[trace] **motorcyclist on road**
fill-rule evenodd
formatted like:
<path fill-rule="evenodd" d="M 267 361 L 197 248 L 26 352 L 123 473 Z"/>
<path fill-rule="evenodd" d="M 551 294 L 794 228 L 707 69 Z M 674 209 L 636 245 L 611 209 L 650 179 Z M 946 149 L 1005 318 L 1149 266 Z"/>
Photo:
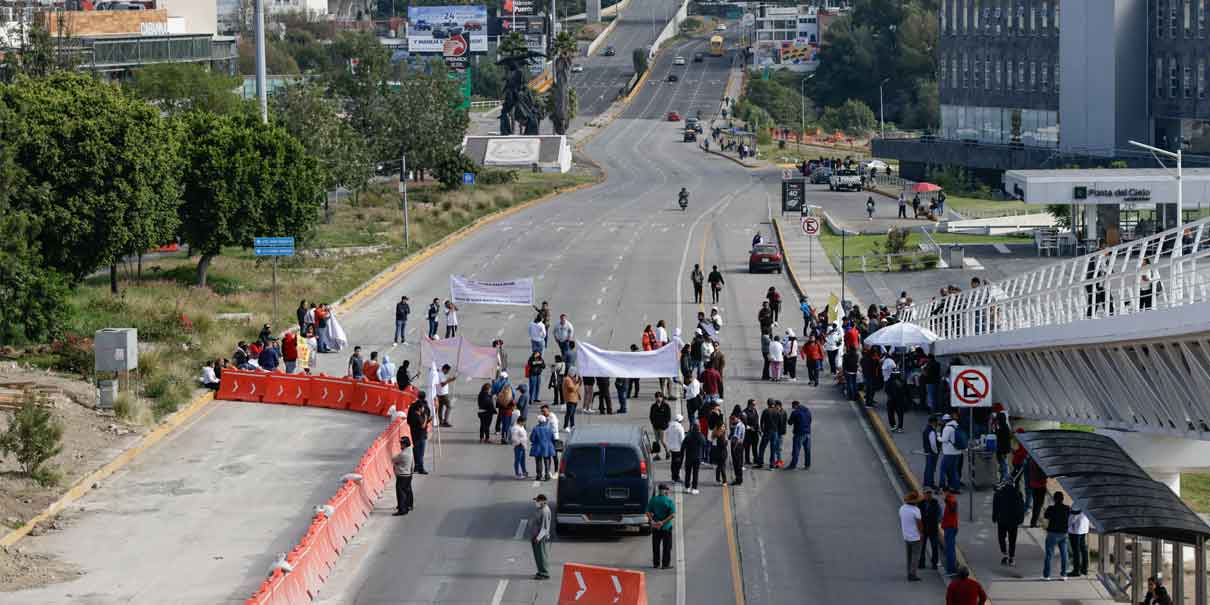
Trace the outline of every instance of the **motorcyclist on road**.
<path fill-rule="evenodd" d="M 687 207 L 689 199 L 689 193 L 685 187 L 682 187 L 678 195 L 678 201 L 679 205 L 683 208 Z"/>

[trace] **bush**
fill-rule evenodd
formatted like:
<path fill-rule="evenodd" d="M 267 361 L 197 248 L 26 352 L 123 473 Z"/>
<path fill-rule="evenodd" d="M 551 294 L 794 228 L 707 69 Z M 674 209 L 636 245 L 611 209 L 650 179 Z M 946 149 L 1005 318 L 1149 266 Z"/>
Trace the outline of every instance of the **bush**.
<path fill-rule="evenodd" d="M 61 451 L 61 442 L 64 430 L 63 423 L 53 416 L 50 408 L 43 406 L 41 398 L 32 392 L 28 392 L 23 396 L 22 406 L 13 416 L 6 432 L 0 436 L 0 454 L 15 456 L 23 471 L 40 483 L 51 484 L 57 481 L 57 474 L 53 469 L 47 468 L 43 465 Z"/>
<path fill-rule="evenodd" d="M 484 185 L 496 185 L 514 183 L 518 181 L 518 175 L 516 170 L 504 170 L 488 168 L 483 168 L 478 171 L 477 179 L 478 183 Z"/>
<path fill-rule="evenodd" d="M 857 137 L 862 136 L 874 130 L 877 125 L 877 121 L 871 109 L 862 100 L 850 99 L 838 107 L 830 107 L 826 109 L 821 121 L 825 128 L 834 131 L 839 131 L 849 135 Z"/>
<path fill-rule="evenodd" d="M 92 339 L 68 332 L 63 338 L 52 343 L 51 349 L 56 359 L 54 365 L 55 369 L 79 375 L 85 378 L 89 378 L 93 375 L 95 368 L 94 352 Z"/>
<path fill-rule="evenodd" d="M 887 253 L 895 254 L 904 252 L 908 246 L 909 234 L 908 229 L 896 228 L 892 228 L 888 230 L 885 247 Z"/>

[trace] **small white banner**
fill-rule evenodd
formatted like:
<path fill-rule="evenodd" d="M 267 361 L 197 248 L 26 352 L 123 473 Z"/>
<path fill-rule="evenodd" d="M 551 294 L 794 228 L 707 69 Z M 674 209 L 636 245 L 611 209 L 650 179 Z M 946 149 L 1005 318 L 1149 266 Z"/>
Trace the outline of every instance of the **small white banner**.
<path fill-rule="evenodd" d="M 487 304 L 532 306 L 534 302 L 533 289 L 533 279 L 529 278 L 501 281 L 476 281 L 457 275 L 450 275 L 450 282 L 451 299 L 457 304 Z"/>
<path fill-rule="evenodd" d="M 674 345 L 668 344 L 656 350 L 631 352 L 603 350 L 585 342 L 577 341 L 576 345 L 578 353 L 578 367 L 580 375 L 586 377 L 657 378 L 674 377 L 679 375 L 678 351 Z"/>
<path fill-rule="evenodd" d="M 485 378 L 489 379 L 495 377 L 498 364 L 498 353 L 494 347 L 476 345 L 465 340 L 463 336 L 438 340 L 423 338 L 421 342 L 420 358 L 423 362 L 430 362 L 439 368 L 446 364 L 450 365 L 452 371 L 460 377 Z M 429 395 L 435 397 L 435 392 Z"/>

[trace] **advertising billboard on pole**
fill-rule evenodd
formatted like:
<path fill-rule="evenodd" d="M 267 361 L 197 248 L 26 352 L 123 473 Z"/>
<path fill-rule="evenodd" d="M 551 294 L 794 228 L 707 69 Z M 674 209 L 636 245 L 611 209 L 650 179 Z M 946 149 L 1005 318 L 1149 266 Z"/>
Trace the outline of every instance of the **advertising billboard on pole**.
<path fill-rule="evenodd" d="M 466 41 L 470 53 L 487 53 L 487 11 L 484 5 L 458 5 L 456 6 L 409 6 L 408 11 L 408 24 L 407 33 L 408 49 L 410 53 L 445 53 L 448 40 L 461 38 Z"/>

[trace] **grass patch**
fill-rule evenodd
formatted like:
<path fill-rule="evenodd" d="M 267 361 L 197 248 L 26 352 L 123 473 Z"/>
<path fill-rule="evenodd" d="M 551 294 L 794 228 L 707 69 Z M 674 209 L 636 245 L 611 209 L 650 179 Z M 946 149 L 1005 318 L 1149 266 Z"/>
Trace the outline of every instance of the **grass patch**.
<path fill-rule="evenodd" d="M 102 327 L 133 327 L 139 330 L 140 350 L 139 382 L 142 400 L 119 401 L 121 417 L 144 422 L 160 419 L 191 399 L 204 360 L 229 357 L 237 340 L 254 340 L 261 325 L 269 322 L 278 330 L 294 325 L 297 300 L 333 302 L 392 264 L 491 213 L 557 191 L 595 180 L 595 175 L 583 169 L 564 174 L 519 173 L 516 182 L 443 191 L 432 184 L 417 184 L 410 196 L 411 246 L 403 247 L 402 214 L 394 185 L 385 184 L 331 206 L 331 218 L 300 239 L 296 256 L 278 259 L 278 316 L 273 316 L 271 260 L 257 259 L 249 249 L 229 248 L 211 264 L 207 289 L 193 287 L 197 258 L 179 254 L 144 260 L 141 276 L 131 266 L 121 269 L 120 295 L 110 295 L 108 275 L 91 277 L 73 291 L 73 315 L 65 331 L 89 336 Z M 52 352 L 22 359 L 49 368 L 86 363 L 78 372 L 92 368 L 91 342 L 85 352 L 82 346 L 54 347 Z M 219 313 L 249 313 L 252 319 L 244 324 L 216 320 Z"/>
<path fill-rule="evenodd" d="M 1181 497 L 1196 513 L 1210 513 L 1210 473 L 1181 473 L 1180 479 L 1181 483 Z"/>
<path fill-rule="evenodd" d="M 784 149 L 779 148 L 777 140 L 767 144 L 759 144 L 758 149 L 760 157 L 776 163 L 799 163 L 804 160 L 817 160 L 822 157 L 837 157 L 844 158 L 850 156 L 863 159 L 869 159 L 869 145 L 842 145 L 836 146 L 804 143 L 800 145 L 792 142 L 787 142 Z M 894 173 L 898 174 L 898 164 L 896 160 L 887 162 L 896 168 Z"/>
<path fill-rule="evenodd" d="M 1046 212 L 1045 206 L 1012 200 L 992 200 L 958 196 L 951 196 L 947 195 L 946 202 L 947 209 L 952 209 L 968 218 L 986 218 L 1032 213 L 1042 213 Z"/>
<path fill-rule="evenodd" d="M 900 270 L 903 266 L 887 267 L 885 255 L 867 257 L 864 270 L 861 259 L 851 257 L 874 255 L 877 250 L 885 250 L 886 235 L 858 235 L 844 237 L 845 271 L 875 271 Z M 989 245 L 999 243 L 1009 244 L 1030 242 L 1030 237 L 969 235 L 945 233 L 935 233 L 932 238 L 939 244 Z M 842 238 L 824 228 L 820 235 L 820 241 L 834 266 L 841 254 Z M 930 256 L 935 257 L 935 253 L 921 253 L 903 261 L 909 264 L 909 270 L 919 270 L 932 268 L 927 266 Z M 913 230 L 908 239 L 905 252 L 919 253 L 919 244 L 925 240 L 918 230 Z"/>

